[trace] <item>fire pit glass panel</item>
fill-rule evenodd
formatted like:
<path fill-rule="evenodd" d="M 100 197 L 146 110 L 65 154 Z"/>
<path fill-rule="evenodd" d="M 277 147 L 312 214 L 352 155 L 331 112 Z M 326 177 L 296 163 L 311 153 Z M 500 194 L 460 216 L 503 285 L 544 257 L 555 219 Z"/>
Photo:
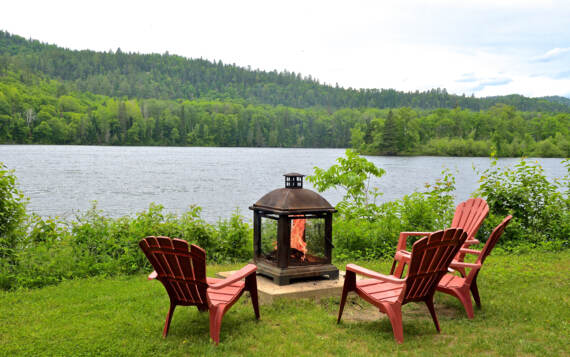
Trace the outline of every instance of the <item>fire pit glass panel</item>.
<path fill-rule="evenodd" d="M 307 220 L 305 230 L 305 240 L 307 244 L 307 256 L 309 261 L 313 261 L 320 264 L 327 263 L 325 248 L 325 242 L 324 238 L 325 228 L 325 219 L 310 219 L 312 220 Z"/>
<path fill-rule="evenodd" d="M 260 253 L 261 257 L 265 257 L 266 259 L 276 261 L 275 253 L 277 248 L 277 239 L 278 229 L 277 220 L 267 218 L 263 216 L 261 227 L 261 249 Z M 273 258 L 270 257 L 273 256 Z"/>
<path fill-rule="evenodd" d="M 309 219 L 302 217 L 292 217 L 290 223 L 291 228 L 290 239 L 288 266 L 296 266 L 316 264 L 327 264 L 324 234 L 325 232 L 325 220 L 321 218 Z M 259 259 L 263 259 L 270 263 L 278 264 L 278 221 L 272 218 L 262 217 L 261 222 L 261 247 Z"/>

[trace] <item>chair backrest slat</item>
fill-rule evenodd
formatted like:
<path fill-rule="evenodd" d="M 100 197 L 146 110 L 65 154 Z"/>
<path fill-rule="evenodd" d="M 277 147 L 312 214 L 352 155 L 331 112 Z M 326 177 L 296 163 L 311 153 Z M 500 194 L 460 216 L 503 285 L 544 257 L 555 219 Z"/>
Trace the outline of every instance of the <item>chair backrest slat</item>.
<path fill-rule="evenodd" d="M 482 265 L 485 260 L 490 254 L 492 250 L 498 241 L 498 240 L 510 222 L 513 217 L 509 214 L 500 224 L 495 227 L 487 240 L 476 261 L 477 263 Z M 468 274 L 466 278 L 466 283 L 469 284 L 473 281 L 479 272 L 479 269 L 471 269 Z"/>
<path fill-rule="evenodd" d="M 195 245 L 191 245 L 190 250 L 193 257 L 192 264 L 192 272 L 195 280 L 202 282 L 205 287 L 207 287 L 206 282 L 206 262 L 205 258 L 207 253 L 201 248 Z M 205 297 L 205 288 L 203 293 L 198 289 L 198 285 L 195 285 L 194 288 L 196 294 Z"/>
<path fill-rule="evenodd" d="M 498 241 L 499 237 L 501 236 L 505 229 L 508 225 L 513 217 L 509 214 L 499 225 L 495 227 L 485 244 L 478 259 L 478 262 L 483 263 L 486 258 L 491 252 L 494 247 Z"/>
<path fill-rule="evenodd" d="M 147 257 L 157 273 L 157 278 L 165 287 L 171 299 L 181 304 L 188 304 L 207 305 L 206 288 L 207 290 L 205 263 L 205 251 L 195 245 L 191 245 L 190 250 L 186 241 L 174 238 L 149 236 L 139 242 L 139 245 Z"/>
<path fill-rule="evenodd" d="M 473 239 L 489 211 L 489 207 L 486 201 L 480 198 L 472 198 L 459 204 L 457 207 L 452 221 L 451 228 L 461 228 L 468 233 L 468 239 Z"/>
<path fill-rule="evenodd" d="M 467 233 L 459 228 L 451 228 L 446 230 L 432 233 L 428 236 L 415 242 L 412 248 L 411 257 L 408 274 L 406 278 L 406 288 L 403 294 L 403 303 L 410 301 L 421 300 L 434 293 L 436 287 L 440 280 L 447 271 L 449 265 L 467 238 Z"/>

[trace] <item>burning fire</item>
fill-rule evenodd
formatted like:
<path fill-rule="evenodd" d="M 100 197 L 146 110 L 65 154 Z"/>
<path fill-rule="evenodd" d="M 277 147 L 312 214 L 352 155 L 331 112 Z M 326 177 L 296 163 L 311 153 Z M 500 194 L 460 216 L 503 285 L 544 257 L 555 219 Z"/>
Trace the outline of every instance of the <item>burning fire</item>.
<path fill-rule="evenodd" d="M 307 247 L 306 249 L 307 244 L 303 238 L 304 233 L 306 224 L 306 219 L 295 219 L 292 223 L 290 241 L 290 247 L 295 249 L 302 253 L 303 255 L 301 259 L 304 262 L 306 258 Z"/>
<path fill-rule="evenodd" d="M 306 261 L 307 245 L 306 241 L 304 239 L 304 233 L 306 225 L 306 219 L 293 219 L 292 222 L 290 238 L 290 247 L 295 251 L 291 253 L 291 257 L 295 256 L 302 261 Z M 278 248 L 276 240 L 273 244 L 274 248 L 274 252 L 276 252 Z"/>

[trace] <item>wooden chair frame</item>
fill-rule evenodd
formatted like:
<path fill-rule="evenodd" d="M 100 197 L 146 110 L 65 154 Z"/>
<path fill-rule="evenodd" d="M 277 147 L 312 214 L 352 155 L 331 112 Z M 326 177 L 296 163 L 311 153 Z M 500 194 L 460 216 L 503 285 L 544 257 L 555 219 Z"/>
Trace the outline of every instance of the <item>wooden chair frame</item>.
<path fill-rule="evenodd" d="M 462 248 L 460 252 L 464 254 L 472 254 L 477 256 L 476 263 L 468 263 L 457 260 L 453 260 L 450 265 L 451 268 L 459 271 L 462 276 L 460 277 L 451 273 L 445 274 L 438 284 L 437 291 L 452 295 L 459 299 L 463 305 L 469 319 L 473 319 L 474 315 L 473 306 L 471 300 L 471 293 L 476 303 L 477 307 L 481 307 L 480 297 L 477 285 L 477 278 L 483 263 L 489 255 L 512 218 L 510 214 L 494 229 L 485 244 L 482 250 L 478 250 Z M 465 277 L 465 269 L 470 269 L 469 273 Z"/>
<path fill-rule="evenodd" d="M 475 237 L 482 223 L 488 214 L 489 210 L 489 206 L 485 200 L 481 198 L 471 198 L 459 204 L 456 208 L 453 219 L 451 224 L 451 228 L 460 228 L 467 232 L 468 236 L 463 248 L 468 248 L 472 245 L 479 244 L 479 241 Z M 406 245 L 407 237 L 412 236 L 427 236 L 430 232 L 401 232 L 395 254 L 392 267 L 390 273 L 398 277 L 402 277 L 406 266 L 410 260 L 410 253 L 407 249 Z M 460 251 L 455 259 L 462 261 L 465 255 Z"/>
<path fill-rule="evenodd" d="M 217 344 L 219 343 L 222 318 L 225 313 L 239 298 L 243 294 L 244 290 L 249 291 L 256 319 L 260 317 L 259 313 L 256 274 L 257 266 L 249 264 L 225 279 L 206 278 L 206 252 L 201 248 L 192 244 L 189 249 L 187 241 L 175 238 L 150 236 L 140 240 L 139 245 L 155 270 L 149 275 L 148 280 L 156 279 L 161 282 L 165 288 L 170 299 L 170 305 L 163 331 L 163 337 L 167 336 L 174 311 L 177 305 L 188 306 L 196 306 L 200 312 L 209 311 L 210 329 L 210 337 Z"/>
<path fill-rule="evenodd" d="M 452 228 L 444 231 L 437 231 L 415 242 L 412 248 L 409 273 L 404 279 L 381 274 L 353 264 L 347 264 L 346 273 L 337 322 L 340 322 L 348 293 L 354 291 L 362 298 L 377 307 L 382 312 L 387 314 L 390 320 L 395 338 L 399 343 L 403 343 L 403 332 L 401 307 L 407 303 L 423 301 L 428 307 L 438 333 L 440 328 L 434 307 L 433 298 L 439 280 L 446 274 L 450 263 L 467 238 L 467 233 L 460 229 Z M 356 280 L 356 274 L 363 275 L 371 279 Z"/>

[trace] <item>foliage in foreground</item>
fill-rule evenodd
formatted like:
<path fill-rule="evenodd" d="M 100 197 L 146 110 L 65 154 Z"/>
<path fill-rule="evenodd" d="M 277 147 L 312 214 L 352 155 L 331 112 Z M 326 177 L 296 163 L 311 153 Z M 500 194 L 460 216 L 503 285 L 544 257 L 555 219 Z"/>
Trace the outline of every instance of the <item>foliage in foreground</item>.
<path fill-rule="evenodd" d="M 106 217 L 95 206 L 72 221 L 68 222 L 55 218 L 42 218 L 35 215 L 29 216 L 26 227 L 27 231 L 11 248 L 15 252 L 11 262 L 3 260 L 0 275 L 0 288 L 7 289 L 18 287 L 37 287 L 57 283 L 63 280 L 101 275 L 131 274 L 149 269 L 150 265 L 138 246 L 140 239 L 150 235 L 161 235 L 181 238 L 205 248 L 208 253 L 208 262 L 219 262 L 243 261 L 251 257 L 252 235 L 249 225 L 236 213 L 229 219 L 210 224 L 200 219 L 200 207 L 192 207 L 180 216 L 163 212 L 163 206 L 151 204 L 148 210 L 138 213 L 134 217 L 128 216 L 117 218 Z"/>
<path fill-rule="evenodd" d="M 16 185 L 16 178 L 12 171 L 8 170 L 2 162 L 0 162 L 0 268 L 5 263 L 13 262 L 14 250 L 18 236 L 22 234 L 19 230 L 24 219 L 25 215 L 25 206 L 26 202 L 24 196 L 18 189 Z"/>
<path fill-rule="evenodd" d="M 252 234 L 250 225 L 236 213 L 229 219 L 210 224 L 200 218 L 200 208 L 192 207 L 180 216 L 163 212 L 163 206 L 152 204 L 149 209 L 132 216 L 107 218 L 95 206 L 69 222 L 54 218 L 43 218 L 33 215 L 24 217 L 25 203 L 14 185 L 16 180 L 11 172 L 4 170 L 0 179 L 0 188 L 4 187 L 0 218 L 21 224 L 4 225 L 11 230 L 0 239 L 0 288 L 39 287 L 70 279 L 101 275 L 131 274 L 148 270 L 149 266 L 137 244 L 140 239 L 149 235 L 163 235 L 181 238 L 205 248 L 210 262 L 244 261 L 252 257 Z M 399 200 L 377 204 L 378 189 L 368 186 L 370 174 L 379 177 L 385 172 L 352 151 L 347 151 L 346 156 L 338 159 L 338 164 L 326 170 L 315 168 L 315 175 L 309 178 L 319 190 L 336 187 L 346 189 L 346 197 L 337 206 L 339 211 L 334 220 L 334 257 L 336 261 L 372 259 L 392 256 L 400 231 L 434 231 L 448 227 L 453 216 L 455 179 L 449 172 L 444 170 L 441 179 L 426 187 L 425 192 L 413 192 Z M 569 174 L 555 183 L 549 183 L 539 165 L 523 160 L 513 168 L 502 170 L 494 167 L 482 173 L 480 189 L 476 192 L 490 203 L 490 214 L 479 232 L 480 240 L 485 241 L 493 228 L 509 213 L 515 217 L 499 243 L 506 251 L 521 252 L 537 249 L 555 251 L 569 247 L 570 223 L 570 163 L 565 161 Z"/>
<path fill-rule="evenodd" d="M 508 214 L 512 214 L 514 218 L 501 239 L 503 247 L 510 250 L 525 249 L 532 249 L 538 246 L 548 247 L 549 251 L 570 247 L 570 160 L 566 159 L 562 162 L 567 169 L 568 175 L 551 183 L 546 179 L 543 168 L 537 163 L 523 159 L 513 167 L 502 169 L 496 165 L 496 160 L 492 159 L 491 168 L 481 172 L 480 186 L 476 193 L 486 199 L 490 207 L 490 213 L 480 230 L 480 237 L 487 237 L 495 226 Z"/>
<path fill-rule="evenodd" d="M 311 300 L 280 300 L 273 304 L 260 306 L 261 319 L 256 323 L 249 298 L 243 296 L 225 316 L 222 325 L 220 346 L 209 343 L 208 314 L 200 314 L 195 307 L 177 307 L 168 337 L 163 340 L 161 333 L 168 306 L 168 297 L 160 283 L 146 281 L 144 274 L 107 278 L 79 279 L 40 289 L 0 292 L 0 315 L 3 319 L 0 325 L 0 355 L 12 356 L 97 355 L 120 356 L 124 355 L 215 356 L 371 356 L 386 355 L 455 356 L 462 353 L 491 356 L 567 356 L 570 352 L 570 300 L 570 250 L 561 252 L 514 255 L 493 254 L 487 259 L 478 279 L 483 308 L 475 310 L 475 319 L 468 320 L 461 304 L 452 297 L 436 292 L 435 304 L 442 331 L 437 334 L 427 309 L 421 304 L 408 304 L 403 307 L 404 344 L 399 345 L 394 341 L 390 322 L 371 305 L 350 295 L 341 324 L 336 324 L 340 296 L 315 302 Z M 384 273 L 388 272 L 391 261 L 357 262 L 370 269 Z M 239 265 L 227 266 L 208 265 L 208 277 L 216 272 L 236 269 Z"/>
<path fill-rule="evenodd" d="M 393 255 L 400 231 L 433 231 L 445 228 L 451 221 L 453 210 L 453 197 L 452 193 L 455 188 L 455 179 L 446 169 L 442 173 L 442 178 L 436 181 L 433 185 L 427 184 L 425 192 L 415 192 L 405 196 L 399 200 L 377 204 L 376 200 L 380 193 L 378 188 L 370 187 L 369 183 L 371 176 L 382 177 L 384 170 L 377 168 L 370 162 L 347 149 L 346 156 L 336 160 L 340 163 L 325 170 L 315 167 L 315 174 L 308 178 L 320 192 L 330 188 L 338 188 L 346 191 L 344 198 L 337 206 L 339 213 L 335 219 L 334 228 L 335 254 L 338 259 L 373 259 Z"/>
<path fill-rule="evenodd" d="M 379 189 L 369 187 L 366 183 L 372 175 L 379 177 L 383 172 L 374 170 L 373 165 L 349 150 L 344 158 L 336 159 L 340 163 L 326 170 L 315 168 L 315 174 L 309 178 L 321 192 L 329 187 L 343 189 L 348 193 L 338 205 L 340 218 L 335 221 L 335 253 L 337 257 L 353 259 L 385 257 L 392 256 L 400 231 L 433 231 L 449 227 L 455 209 L 453 194 L 456 179 L 445 169 L 442 173 L 442 178 L 431 185 L 427 183 L 425 192 L 415 192 L 398 200 L 376 205 L 375 200 Z M 496 159 L 492 157 L 491 168 L 480 173 L 480 186 L 474 195 L 484 198 L 490 206 L 490 212 L 478 234 L 478 238 L 484 242 L 496 226 L 509 214 L 515 217 L 498 244 L 511 251 L 525 251 L 533 249 L 557 250 L 570 247 L 570 160 L 563 160 L 569 174 L 552 183 L 548 181 L 542 168 L 538 163 L 531 163 L 524 158 L 512 168 L 501 169 L 496 166 Z"/>

